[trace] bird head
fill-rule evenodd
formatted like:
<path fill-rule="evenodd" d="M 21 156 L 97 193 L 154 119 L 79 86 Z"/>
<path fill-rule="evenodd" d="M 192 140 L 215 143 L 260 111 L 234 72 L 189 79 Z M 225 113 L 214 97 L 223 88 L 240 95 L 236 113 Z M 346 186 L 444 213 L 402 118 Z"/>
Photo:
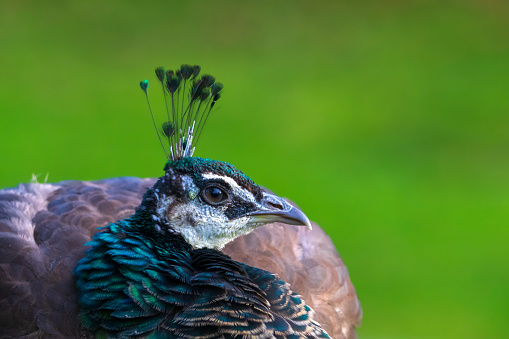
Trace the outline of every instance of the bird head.
<path fill-rule="evenodd" d="M 248 233 L 257 227 L 268 223 L 279 222 L 289 224 L 310 226 L 309 220 L 300 210 L 281 198 L 264 191 L 242 172 L 229 163 L 192 157 L 195 146 L 211 111 L 221 96 L 223 85 L 210 75 L 199 76 L 200 66 L 182 65 L 178 70 L 166 70 L 162 67 L 156 68 L 155 73 L 161 83 L 166 105 L 167 121 L 158 130 L 151 108 L 148 95 L 148 80 L 141 81 L 140 86 L 146 96 L 149 109 L 161 144 L 169 160 L 165 168 L 165 174 L 145 196 L 141 208 L 148 210 L 158 232 L 179 233 L 192 248 L 209 248 L 220 249 L 237 237 Z"/>
<path fill-rule="evenodd" d="M 169 161 L 165 167 L 165 173 L 146 195 L 143 205 L 149 208 L 157 232 L 168 233 L 179 233 L 192 248 L 207 248 L 220 249 L 238 236 L 247 234 L 259 226 L 275 222 L 311 227 L 310 223 L 305 214 L 282 198 L 264 191 L 242 172 L 229 163 L 194 157 L 189 157 L 174 161 Z"/>

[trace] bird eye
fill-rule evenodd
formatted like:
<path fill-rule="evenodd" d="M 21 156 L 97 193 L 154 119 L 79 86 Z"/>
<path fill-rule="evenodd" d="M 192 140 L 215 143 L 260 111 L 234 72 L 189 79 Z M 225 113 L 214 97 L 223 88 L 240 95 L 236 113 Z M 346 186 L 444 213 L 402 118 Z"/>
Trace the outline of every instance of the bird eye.
<path fill-rule="evenodd" d="M 221 203 L 226 200 L 228 196 L 226 192 L 220 188 L 215 186 L 209 186 L 202 191 L 202 197 L 205 202 L 211 205 L 216 205 Z"/>

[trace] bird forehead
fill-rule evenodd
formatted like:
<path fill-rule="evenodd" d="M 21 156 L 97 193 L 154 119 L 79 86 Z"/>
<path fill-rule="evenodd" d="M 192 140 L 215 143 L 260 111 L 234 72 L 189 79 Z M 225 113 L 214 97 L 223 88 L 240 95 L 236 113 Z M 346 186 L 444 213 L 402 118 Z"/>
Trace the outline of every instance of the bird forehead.
<path fill-rule="evenodd" d="M 228 176 L 220 175 L 212 173 L 203 173 L 202 178 L 206 180 L 221 180 L 228 184 L 231 188 L 234 194 L 245 199 L 245 200 L 253 202 L 256 202 L 254 197 L 253 194 L 246 189 L 242 187 L 232 178 Z"/>

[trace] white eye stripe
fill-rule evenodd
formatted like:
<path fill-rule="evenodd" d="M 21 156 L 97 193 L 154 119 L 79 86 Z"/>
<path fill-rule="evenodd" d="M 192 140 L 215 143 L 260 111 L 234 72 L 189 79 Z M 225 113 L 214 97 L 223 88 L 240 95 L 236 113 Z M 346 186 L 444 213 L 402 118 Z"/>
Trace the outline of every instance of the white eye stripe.
<path fill-rule="evenodd" d="M 234 180 L 232 178 L 211 173 L 206 173 L 201 175 L 205 179 L 218 179 L 223 181 L 228 184 L 231 188 L 234 194 L 243 198 L 248 201 L 255 202 L 256 202 L 254 197 L 248 190 L 243 188 Z"/>

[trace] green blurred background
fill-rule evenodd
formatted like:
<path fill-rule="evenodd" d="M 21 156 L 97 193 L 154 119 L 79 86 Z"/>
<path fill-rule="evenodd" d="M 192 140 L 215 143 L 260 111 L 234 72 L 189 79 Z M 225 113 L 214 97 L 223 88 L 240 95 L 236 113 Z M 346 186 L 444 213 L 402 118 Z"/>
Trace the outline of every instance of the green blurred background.
<path fill-rule="evenodd" d="M 203 72 L 212 74 L 226 85 L 222 99 L 202 138 L 196 155 L 233 162 L 257 182 L 295 201 L 330 234 L 348 267 L 365 313 L 359 338 L 507 338 L 509 331 L 509 228 L 509 4 L 505 1 L 222 1 L 159 1 L 0 1 L 0 108 L 1 146 L 0 188 L 29 181 L 32 174 L 49 175 L 49 182 L 72 179 L 89 180 L 121 176 L 155 177 L 161 175 L 165 159 L 156 138 L 138 82 L 146 78 L 152 81 L 152 103 L 162 113 L 162 100 L 153 71 L 156 66 L 176 67 L 183 63 L 201 64 Z"/>

